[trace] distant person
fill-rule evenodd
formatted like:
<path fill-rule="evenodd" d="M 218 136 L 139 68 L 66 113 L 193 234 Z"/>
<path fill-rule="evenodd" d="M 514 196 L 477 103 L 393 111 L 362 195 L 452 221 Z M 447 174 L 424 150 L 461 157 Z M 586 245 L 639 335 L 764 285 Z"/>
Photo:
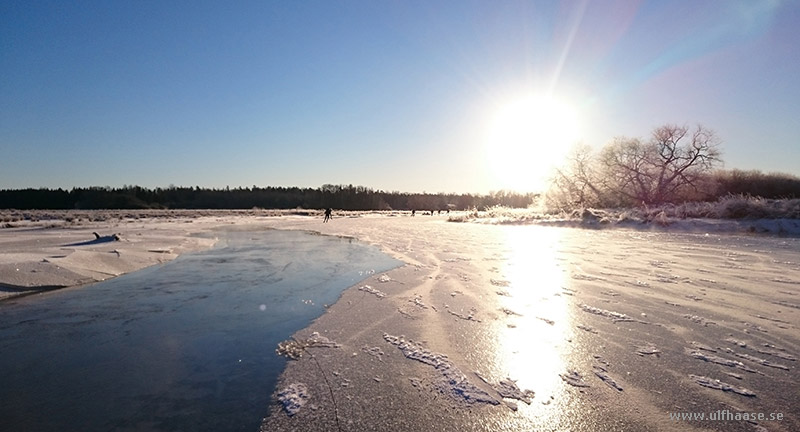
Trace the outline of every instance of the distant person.
<path fill-rule="evenodd" d="M 415 215 L 415 209 L 412 209 L 411 216 L 414 217 Z"/>
<path fill-rule="evenodd" d="M 324 219 L 323 223 L 325 223 L 332 219 L 332 210 L 331 208 L 327 208 L 325 211 L 324 215 Z"/>

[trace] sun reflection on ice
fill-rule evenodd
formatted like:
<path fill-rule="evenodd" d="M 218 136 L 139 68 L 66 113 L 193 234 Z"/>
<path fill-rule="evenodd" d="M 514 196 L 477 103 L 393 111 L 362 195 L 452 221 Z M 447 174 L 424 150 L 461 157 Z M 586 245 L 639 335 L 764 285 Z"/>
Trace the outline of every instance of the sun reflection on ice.
<path fill-rule="evenodd" d="M 496 375 L 504 375 L 516 381 L 519 388 L 533 390 L 535 395 L 532 405 L 518 404 L 520 413 L 537 418 L 535 423 L 556 424 L 561 423 L 554 417 L 563 415 L 565 407 L 563 382 L 558 374 L 564 373 L 566 357 L 570 349 L 569 341 L 572 336 L 568 299 L 562 292 L 566 284 L 566 272 L 558 258 L 561 241 L 561 230 L 541 227 L 508 227 L 502 234 L 509 258 L 499 270 L 507 286 L 503 287 L 499 298 L 501 318 L 494 329 L 496 333 Z"/>

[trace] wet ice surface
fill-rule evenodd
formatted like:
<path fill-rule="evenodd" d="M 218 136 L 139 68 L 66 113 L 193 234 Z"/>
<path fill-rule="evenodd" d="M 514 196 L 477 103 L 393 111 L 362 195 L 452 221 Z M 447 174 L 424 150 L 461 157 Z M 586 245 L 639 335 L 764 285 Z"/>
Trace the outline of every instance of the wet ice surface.
<path fill-rule="evenodd" d="M 376 249 L 348 239 L 272 230 L 222 233 L 221 246 L 207 252 L 183 256 L 170 263 L 89 286 L 0 304 L 0 431 L 87 431 L 91 430 L 208 431 L 254 431 L 265 414 L 278 375 L 287 361 L 274 353 L 277 344 L 324 312 L 325 305 L 334 303 L 342 291 L 370 274 L 394 267 L 399 263 Z M 297 410 L 309 397 L 308 390 L 298 385 L 284 395 L 290 410 Z M 315 346 L 327 346 L 328 340 L 320 336 L 310 342 Z"/>
<path fill-rule="evenodd" d="M 302 412 L 290 419 L 282 412 L 267 419 L 262 430 L 336 429 L 335 417 L 343 430 L 455 430 L 505 431 L 526 430 L 666 430 L 785 431 L 800 430 L 794 407 L 800 404 L 796 358 L 800 352 L 800 312 L 792 306 L 800 303 L 800 286 L 785 281 L 800 281 L 800 241 L 794 238 L 611 231 L 555 230 L 532 227 L 492 227 L 431 223 L 402 229 L 359 221 L 356 229 L 342 233 L 367 236 L 404 255 L 411 266 L 389 272 L 388 282 L 380 284 L 382 298 L 367 290 L 356 291 L 308 330 L 331 333 L 343 349 L 320 352 L 317 358 L 323 370 L 338 372 L 329 395 L 318 370 L 299 361 L 287 368 L 286 381 L 318 386 L 320 410 Z M 670 421 L 669 412 L 710 412 L 724 410 L 754 412 L 783 412 L 787 418 L 781 423 Z M 503 382 L 530 392 L 530 405 L 504 397 Z M 461 388 L 480 389 L 483 403 Z M 328 405 L 334 398 L 338 411 Z"/>

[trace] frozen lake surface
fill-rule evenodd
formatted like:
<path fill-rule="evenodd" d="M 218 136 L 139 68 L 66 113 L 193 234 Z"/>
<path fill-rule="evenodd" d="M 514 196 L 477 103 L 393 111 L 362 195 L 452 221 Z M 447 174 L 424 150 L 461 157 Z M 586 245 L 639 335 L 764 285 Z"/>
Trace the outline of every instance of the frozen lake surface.
<path fill-rule="evenodd" d="M 216 248 L 202 253 L 185 255 L 172 262 L 93 285 L 15 300 L 0 306 L 0 430 L 37 431 L 137 430 L 254 431 L 267 413 L 270 396 L 286 360 L 274 353 L 278 343 L 307 325 L 340 297 L 341 291 L 372 274 L 382 272 L 402 264 L 377 249 L 349 239 L 289 231 L 227 231 Z"/>

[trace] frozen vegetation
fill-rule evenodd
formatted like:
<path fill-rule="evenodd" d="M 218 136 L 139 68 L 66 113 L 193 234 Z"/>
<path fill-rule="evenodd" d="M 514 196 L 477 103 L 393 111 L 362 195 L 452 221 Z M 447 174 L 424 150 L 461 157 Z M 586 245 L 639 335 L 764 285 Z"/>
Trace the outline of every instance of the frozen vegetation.
<path fill-rule="evenodd" d="M 555 211 L 543 205 L 522 209 L 503 207 L 493 207 L 483 211 L 474 210 L 451 215 L 448 220 L 452 222 L 474 222 L 496 224 L 533 224 L 596 228 L 617 227 L 635 229 L 647 229 L 703 232 L 742 232 L 796 235 L 800 234 L 800 199 L 781 200 L 735 195 L 731 195 L 712 202 L 688 202 L 680 204 L 666 204 L 652 207 L 644 206 L 635 208 L 605 209 L 582 208 L 570 211 Z"/>

